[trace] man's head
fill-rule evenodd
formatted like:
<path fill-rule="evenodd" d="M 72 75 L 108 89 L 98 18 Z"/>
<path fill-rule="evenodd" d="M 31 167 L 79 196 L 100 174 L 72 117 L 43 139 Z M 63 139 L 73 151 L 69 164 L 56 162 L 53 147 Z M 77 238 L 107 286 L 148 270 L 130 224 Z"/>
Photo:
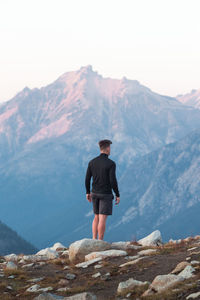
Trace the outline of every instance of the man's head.
<path fill-rule="evenodd" d="M 104 140 L 100 140 L 99 142 L 100 152 L 102 153 L 106 153 L 106 154 L 110 155 L 110 144 L 112 144 L 112 141 L 106 139 Z"/>

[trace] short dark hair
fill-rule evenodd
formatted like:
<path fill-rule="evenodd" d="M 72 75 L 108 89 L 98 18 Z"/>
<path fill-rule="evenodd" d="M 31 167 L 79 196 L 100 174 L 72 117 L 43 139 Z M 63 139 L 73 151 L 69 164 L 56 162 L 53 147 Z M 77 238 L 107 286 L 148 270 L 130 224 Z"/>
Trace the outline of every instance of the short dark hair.
<path fill-rule="evenodd" d="M 111 143 L 112 145 L 112 141 L 107 139 L 103 140 L 100 140 L 99 143 L 100 150 L 102 150 L 108 147 L 108 145 L 109 147 Z"/>

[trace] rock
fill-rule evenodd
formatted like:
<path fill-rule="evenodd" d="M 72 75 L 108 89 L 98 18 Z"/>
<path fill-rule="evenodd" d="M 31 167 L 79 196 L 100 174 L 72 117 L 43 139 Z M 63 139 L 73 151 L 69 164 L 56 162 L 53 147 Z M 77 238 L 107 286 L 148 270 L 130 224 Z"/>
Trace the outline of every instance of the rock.
<path fill-rule="evenodd" d="M 192 266 L 193 265 L 196 266 L 194 265 L 199 265 L 200 263 L 200 261 L 198 261 L 194 260 L 190 262 Z"/>
<path fill-rule="evenodd" d="M 177 265 L 175 268 L 174 270 L 173 268 L 173 272 L 172 270 L 171 274 L 175 274 L 181 272 L 187 265 L 191 265 L 186 261 L 183 261 L 178 264 Z"/>
<path fill-rule="evenodd" d="M 136 250 L 141 248 L 141 246 L 137 245 L 130 244 L 132 243 L 129 241 L 125 242 L 121 241 L 117 242 L 115 242 L 111 243 L 111 247 L 112 249 L 125 250 L 130 249 L 134 249 Z"/>
<path fill-rule="evenodd" d="M 187 257 L 186 260 L 187 261 L 191 260 L 191 257 Z"/>
<path fill-rule="evenodd" d="M 62 300 L 97 300 L 97 297 L 93 294 L 88 292 L 84 292 L 82 293 L 76 294 L 72 296 L 66 297 Z"/>
<path fill-rule="evenodd" d="M 15 270 L 18 268 L 16 264 L 12 261 L 8 261 L 6 265 L 6 269 Z"/>
<path fill-rule="evenodd" d="M 132 261 L 130 261 L 126 263 L 121 264 L 119 267 L 125 267 L 123 266 L 133 265 L 137 263 L 141 260 L 145 258 L 143 257 L 139 257 L 141 258 L 138 258 Z"/>
<path fill-rule="evenodd" d="M 56 290 L 59 292 L 65 292 L 71 289 L 68 287 L 63 287 Z"/>
<path fill-rule="evenodd" d="M 5 256 L 4 257 L 7 262 L 8 261 L 17 261 L 19 259 L 18 255 L 17 255 L 13 253 Z"/>
<path fill-rule="evenodd" d="M 88 239 L 86 238 L 75 242 L 70 245 L 69 250 L 69 258 L 71 262 L 76 263 L 80 262 L 85 260 L 85 255 L 95 251 L 102 251 L 110 249 L 111 245 L 108 243 L 102 240 L 92 239 Z"/>
<path fill-rule="evenodd" d="M 33 263 L 29 263 L 31 264 L 26 264 L 21 267 L 23 268 L 28 268 L 33 266 L 35 264 Z"/>
<path fill-rule="evenodd" d="M 110 280 L 110 273 L 109 272 L 101 276 L 101 280 L 108 281 L 106 280 Z"/>
<path fill-rule="evenodd" d="M 70 282 L 66 279 L 60 279 L 60 282 L 59 280 L 58 285 L 65 286 Z"/>
<path fill-rule="evenodd" d="M 70 267 L 69 266 L 65 266 L 63 269 L 63 270 L 70 269 Z"/>
<path fill-rule="evenodd" d="M 136 280 L 132 278 L 130 278 L 126 281 L 122 282 L 120 282 L 118 286 L 117 291 L 118 294 L 122 294 L 127 293 L 133 290 L 135 286 L 140 286 L 148 284 L 149 285 L 150 283 L 146 281 L 144 282 Z"/>
<path fill-rule="evenodd" d="M 149 287 L 149 289 L 143 293 L 142 297 L 147 296 L 153 294 L 156 292 L 161 292 L 167 289 L 172 287 L 175 284 L 184 280 L 184 278 L 180 276 L 172 274 L 168 274 L 166 275 L 159 275 L 155 277 L 155 278 Z"/>
<path fill-rule="evenodd" d="M 93 267 L 96 269 L 98 269 L 103 267 L 103 265 L 99 264 L 98 264 Z"/>
<path fill-rule="evenodd" d="M 187 266 L 186 266 L 182 272 L 178 274 L 180 276 L 184 278 L 185 279 L 186 279 L 190 278 L 194 276 L 193 273 L 194 271 L 195 273 L 195 269 L 191 266 L 189 265 Z"/>
<path fill-rule="evenodd" d="M 32 282 L 35 283 L 43 280 L 45 277 L 39 277 L 37 278 L 33 278 L 29 280 L 28 281 L 28 282 Z"/>
<path fill-rule="evenodd" d="M 193 248 L 188 248 L 187 251 L 192 251 L 198 249 L 198 247 L 191 247 Z"/>
<path fill-rule="evenodd" d="M 138 256 L 140 255 L 137 255 L 133 256 L 126 256 L 125 259 L 128 260 L 134 260 L 140 257 Z"/>
<path fill-rule="evenodd" d="M 49 293 L 43 293 L 38 296 L 33 299 L 36 300 L 58 300 L 65 299 L 63 298 L 65 297 L 56 295 Z"/>
<path fill-rule="evenodd" d="M 35 255 L 44 256 L 48 258 L 49 259 L 54 259 L 58 257 L 59 255 L 56 250 L 54 250 L 50 248 L 46 248 L 44 249 L 43 249 L 36 253 Z"/>
<path fill-rule="evenodd" d="M 36 292 L 40 289 L 40 285 L 36 284 L 30 287 L 25 291 L 29 292 Z"/>
<path fill-rule="evenodd" d="M 99 257 L 103 259 L 104 258 L 108 257 L 125 256 L 127 255 L 127 252 L 123 250 L 104 250 L 106 251 L 93 252 L 85 256 L 85 261 L 87 261 L 92 259 L 97 258 Z"/>
<path fill-rule="evenodd" d="M 138 252 L 138 255 L 149 255 L 153 254 L 159 250 L 156 249 L 145 249 L 147 250 L 142 250 Z"/>
<path fill-rule="evenodd" d="M 52 247 L 49 248 L 52 250 L 58 251 L 56 250 L 60 249 L 66 249 L 66 247 L 62 244 L 59 242 L 55 243 Z"/>
<path fill-rule="evenodd" d="M 71 273 L 67 273 L 66 276 L 66 277 L 68 280 L 72 280 L 76 278 L 76 275 Z"/>
<path fill-rule="evenodd" d="M 79 268 L 81 267 L 82 268 L 86 268 L 91 265 L 103 259 L 101 257 L 97 257 L 97 258 L 92 259 L 85 262 L 84 262 L 74 265 Z"/>
<path fill-rule="evenodd" d="M 42 260 L 48 260 L 48 257 L 43 255 L 38 255 L 39 254 L 35 255 L 24 255 L 22 259 L 21 258 L 20 263 L 23 263 L 27 261 L 36 262 L 38 262 Z"/>
<path fill-rule="evenodd" d="M 142 245 L 143 246 L 158 246 L 162 244 L 162 239 L 161 234 L 159 230 L 157 230 L 153 232 L 149 235 L 139 240 L 138 243 Z"/>
<path fill-rule="evenodd" d="M 69 255 L 69 250 L 64 250 L 61 255 L 61 256 L 68 255 Z"/>
<path fill-rule="evenodd" d="M 52 291 L 53 289 L 51 286 L 50 287 L 42 288 L 39 289 L 39 291 L 43 292 Z"/>
<path fill-rule="evenodd" d="M 94 278 L 96 278 L 101 276 L 101 273 L 99 272 L 96 273 L 91 276 Z"/>
<path fill-rule="evenodd" d="M 200 297 L 200 292 L 195 292 L 197 293 L 193 293 L 187 296 L 186 299 L 198 299 L 196 298 Z"/>

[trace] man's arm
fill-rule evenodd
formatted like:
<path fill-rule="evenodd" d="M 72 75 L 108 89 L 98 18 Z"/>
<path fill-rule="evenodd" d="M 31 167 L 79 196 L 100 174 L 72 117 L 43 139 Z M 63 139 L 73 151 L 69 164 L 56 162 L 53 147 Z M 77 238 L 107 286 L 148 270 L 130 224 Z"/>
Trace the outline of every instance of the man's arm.
<path fill-rule="evenodd" d="M 109 177 L 111 186 L 114 191 L 116 195 L 116 197 L 120 197 L 119 191 L 118 189 L 118 185 L 116 177 L 116 163 L 114 162 L 111 167 L 109 171 Z"/>
<path fill-rule="evenodd" d="M 85 178 L 85 182 L 86 194 L 90 194 L 90 182 L 92 174 L 91 172 L 90 163 L 88 163 L 88 165 Z"/>

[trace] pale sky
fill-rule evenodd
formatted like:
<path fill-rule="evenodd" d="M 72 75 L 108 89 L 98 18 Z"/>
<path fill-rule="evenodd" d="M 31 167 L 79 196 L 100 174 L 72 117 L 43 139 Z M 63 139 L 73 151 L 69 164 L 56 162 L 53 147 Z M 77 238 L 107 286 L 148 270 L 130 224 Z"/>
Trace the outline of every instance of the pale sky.
<path fill-rule="evenodd" d="M 174 96 L 200 88 L 200 0 L 16 0 L 0 0 L 0 101 L 7 101 L 26 86 L 30 88 L 41 87 L 51 83 L 64 73 L 68 71 L 78 70 L 81 66 L 92 65 L 94 70 L 105 77 L 120 78 L 125 76 L 129 79 L 136 79 L 156 92 L 165 95 Z"/>

